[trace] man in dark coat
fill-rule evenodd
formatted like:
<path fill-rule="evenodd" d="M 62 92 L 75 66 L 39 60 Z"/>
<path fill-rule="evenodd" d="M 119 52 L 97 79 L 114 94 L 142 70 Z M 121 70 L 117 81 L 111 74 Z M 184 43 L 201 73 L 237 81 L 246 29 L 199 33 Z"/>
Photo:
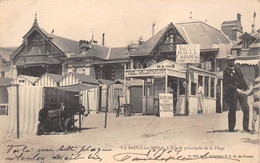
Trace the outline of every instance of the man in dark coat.
<path fill-rule="evenodd" d="M 236 118 L 237 100 L 238 100 L 243 112 L 243 130 L 247 132 L 251 132 L 248 128 L 249 122 L 249 107 L 247 101 L 247 97 L 244 95 L 238 93 L 238 90 L 241 90 L 246 91 L 248 88 L 248 86 L 239 67 L 238 66 L 234 64 L 235 60 L 235 58 L 230 55 L 226 59 L 228 66 L 224 71 L 223 74 L 223 82 L 225 94 L 225 101 L 229 104 L 228 123 L 229 131 L 234 133 L 234 129 L 236 124 Z"/>

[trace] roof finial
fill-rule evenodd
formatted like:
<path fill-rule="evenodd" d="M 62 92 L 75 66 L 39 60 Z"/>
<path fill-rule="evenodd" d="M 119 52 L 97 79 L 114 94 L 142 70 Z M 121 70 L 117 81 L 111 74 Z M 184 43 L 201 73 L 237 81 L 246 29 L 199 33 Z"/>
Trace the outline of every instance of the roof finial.
<path fill-rule="evenodd" d="M 35 12 L 35 17 L 33 25 L 37 25 L 38 27 L 37 16 L 37 12 Z"/>
<path fill-rule="evenodd" d="M 192 19 L 192 11 L 190 11 L 190 19 Z"/>

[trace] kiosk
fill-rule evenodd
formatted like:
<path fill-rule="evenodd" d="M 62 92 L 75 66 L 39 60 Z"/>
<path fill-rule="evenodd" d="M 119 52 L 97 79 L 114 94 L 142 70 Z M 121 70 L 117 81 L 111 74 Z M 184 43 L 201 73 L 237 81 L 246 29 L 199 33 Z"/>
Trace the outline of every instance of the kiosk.
<path fill-rule="evenodd" d="M 132 78 L 137 79 L 141 79 L 144 81 L 142 101 L 142 113 L 145 115 L 160 115 L 159 110 L 159 94 L 163 93 L 168 94 L 173 94 L 173 115 L 185 115 L 185 91 L 187 84 L 185 83 L 186 79 L 186 65 L 179 64 L 175 62 L 169 60 L 165 60 L 144 69 L 125 69 L 125 78 L 127 79 Z M 189 90 L 189 96 L 188 100 L 189 104 L 188 110 L 190 115 L 198 114 L 198 85 L 201 84 L 203 88 L 204 92 L 203 107 L 203 111 L 199 113 L 216 113 L 216 94 L 217 74 L 191 65 L 189 68 L 189 84 L 188 82 Z"/>

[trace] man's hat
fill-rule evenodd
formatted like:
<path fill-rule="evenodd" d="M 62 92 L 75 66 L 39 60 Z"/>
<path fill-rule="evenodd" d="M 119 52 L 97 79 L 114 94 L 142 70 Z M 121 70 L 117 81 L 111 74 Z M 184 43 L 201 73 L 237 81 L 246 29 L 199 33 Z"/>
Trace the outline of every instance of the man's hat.
<path fill-rule="evenodd" d="M 227 61 L 228 60 L 236 60 L 236 56 L 235 58 L 234 56 L 230 54 L 228 55 L 227 56 L 225 60 Z"/>

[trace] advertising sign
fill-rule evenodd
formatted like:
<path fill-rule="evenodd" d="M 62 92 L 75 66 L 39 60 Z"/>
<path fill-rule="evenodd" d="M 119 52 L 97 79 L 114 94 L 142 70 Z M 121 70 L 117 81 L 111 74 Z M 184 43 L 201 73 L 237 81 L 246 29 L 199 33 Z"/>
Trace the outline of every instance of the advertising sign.
<path fill-rule="evenodd" d="M 164 94 L 160 93 L 159 96 L 159 105 L 160 117 L 173 117 L 173 94 Z"/>
<path fill-rule="evenodd" d="M 179 63 L 200 63 L 200 45 L 198 44 L 179 44 L 177 45 L 176 58 L 176 62 Z"/>

